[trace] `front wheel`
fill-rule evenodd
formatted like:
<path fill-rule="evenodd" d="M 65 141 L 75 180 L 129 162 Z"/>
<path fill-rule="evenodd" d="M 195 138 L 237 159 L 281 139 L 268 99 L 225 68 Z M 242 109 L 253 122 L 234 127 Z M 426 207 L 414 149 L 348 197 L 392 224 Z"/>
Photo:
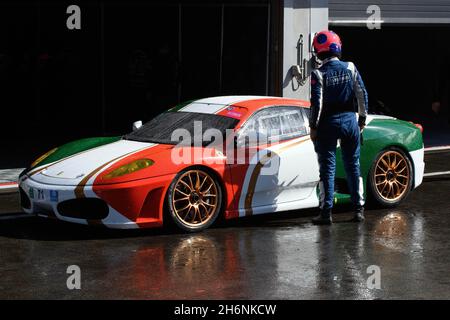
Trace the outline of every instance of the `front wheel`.
<path fill-rule="evenodd" d="M 167 195 L 167 204 L 169 216 L 175 225 L 185 231 L 192 232 L 200 231 L 209 227 L 216 219 L 220 213 L 222 201 L 222 191 L 219 183 L 215 177 L 205 170 L 196 168 L 185 170 L 177 174 L 169 187 Z"/>
<path fill-rule="evenodd" d="M 376 203 L 384 207 L 394 207 L 407 197 L 411 189 L 412 183 L 412 177 L 413 171 L 411 162 L 404 152 L 400 149 L 393 147 L 389 148 L 389 149 L 381 151 L 377 156 L 369 173 L 368 185 L 370 194 Z"/>

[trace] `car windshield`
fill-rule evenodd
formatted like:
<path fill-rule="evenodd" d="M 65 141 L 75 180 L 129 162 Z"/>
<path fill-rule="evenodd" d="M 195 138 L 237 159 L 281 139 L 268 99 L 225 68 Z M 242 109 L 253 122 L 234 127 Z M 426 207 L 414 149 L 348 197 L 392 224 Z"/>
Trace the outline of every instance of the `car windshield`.
<path fill-rule="evenodd" d="M 203 134 L 209 129 L 216 129 L 224 136 L 226 129 L 233 129 L 239 121 L 238 119 L 212 114 L 189 112 L 172 112 L 168 111 L 163 113 L 146 123 L 138 129 L 124 136 L 123 139 L 143 142 L 147 142 L 176 145 L 185 139 L 185 135 L 189 133 L 192 144 L 198 141 L 198 145 L 206 145 L 211 143 L 211 141 L 202 141 Z M 197 129 L 196 133 L 201 131 L 201 136 L 194 136 L 194 125 L 202 130 Z M 180 138 L 180 133 L 183 134 L 183 139 Z M 180 128 L 182 131 L 175 131 Z"/>

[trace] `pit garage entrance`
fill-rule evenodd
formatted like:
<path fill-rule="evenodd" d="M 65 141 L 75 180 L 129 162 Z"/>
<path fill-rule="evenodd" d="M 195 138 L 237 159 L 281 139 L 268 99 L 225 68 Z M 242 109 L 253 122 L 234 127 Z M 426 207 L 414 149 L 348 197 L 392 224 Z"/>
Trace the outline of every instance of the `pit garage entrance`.
<path fill-rule="evenodd" d="M 448 78 L 450 71 L 450 47 L 447 40 L 450 36 L 450 5 L 447 1 L 439 0 L 430 1 L 408 0 L 389 1 L 383 0 L 377 2 L 380 12 L 380 29 L 369 29 L 365 23 L 370 15 L 366 11 L 372 1 L 329 0 L 329 28 L 335 31 L 341 36 L 343 43 L 343 59 L 355 62 L 359 69 L 367 86 L 371 111 L 392 115 L 398 118 L 422 124 L 424 128 L 424 139 L 426 147 L 450 145 L 450 119 L 449 102 L 450 82 Z"/>
<path fill-rule="evenodd" d="M 132 122 L 136 120 L 147 121 L 167 108 L 180 102 L 210 96 L 236 94 L 281 95 L 280 66 L 281 62 L 280 38 L 281 0 L 211 1 L 204 0 L 188 1 L 116 1 L 112 0 L 92 1 L 76 1 L 81 11 L 81 30 L 69 30 L 66 26 L 68 1 L 29 1 L 1 2 L 0 7 L 0 100 L 2 108 L 2 119 L 0 147 L 5 151 L 0 158 L 0 168 L 26 167 L 32 159 L 60 144 L 80 138 L 102 135 L 120 135 L 130 131 Z"/>

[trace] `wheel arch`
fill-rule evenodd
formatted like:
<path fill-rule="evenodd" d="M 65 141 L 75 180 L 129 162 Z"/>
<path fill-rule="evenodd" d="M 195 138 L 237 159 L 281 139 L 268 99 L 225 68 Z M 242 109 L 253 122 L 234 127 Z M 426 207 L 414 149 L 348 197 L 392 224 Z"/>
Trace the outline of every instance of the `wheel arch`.
<path fill-rule="evenodd" d="M 411 163 L 411 180 L 412 178 L 411 190 L 414 189 L 415 181 L 415 170 L 414 161 L 411 156 L 410 153 L 409 149 L 404 145 L 400 143 L 392 143 L 385 146 L 378 151 L 375 155 L 371 162 L 371 166 L 373 165 L 377 155 L 382 152 L 386 150 L 388 150 L 394 148 L 400 149 L 408 158 L 408 159 Z M 365 184 L 366 184 L 369 178 L 370 173 L 370 169 L 368 171 L 365 178 Z"/>

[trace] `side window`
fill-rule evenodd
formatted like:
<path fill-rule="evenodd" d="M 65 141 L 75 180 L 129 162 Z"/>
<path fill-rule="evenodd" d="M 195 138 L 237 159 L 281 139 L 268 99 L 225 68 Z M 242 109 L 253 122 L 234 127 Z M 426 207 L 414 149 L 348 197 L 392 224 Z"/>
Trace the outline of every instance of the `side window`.
<path fill-rule="evenodd" d="M 302 109 L 306 118 L 309 119 L 311 111 L 310 108 L 307 108 L 303 107 Z"/>
<path fill-rule="evenodd" d="M 300 110 L 294 110 L 290 111 L 283 112 L 280 116 L 282 127 L 281 125 L 282 131 L 282 139 L 287 139 L 303 135 L 306 135 L 306 128 L 302 114 Z"/>
<path fill-rule="evenodd" d="M 281 124 L 280 119 L 277 114 L 268 114 L 270 115 L 265 115 L 260 117 L 255 121 L 256 123 L 256 127 L 259 134 L 269 137 L 276 136 L 280 134 L 281 128 Z"/>
<path fill-rule="evenodd" d="M 270 107 L 259 111 L 252 116 L 244 125 L 244 127 L 240 130 L 238 140 L 242 143 L 237 143 L 243 145 L 246 136 L 250 145 L 261 144 L 273 141 L 281 141 L 305 135 L 307 134 L 306 126 L 303 115 L 300 107 Z"/>

